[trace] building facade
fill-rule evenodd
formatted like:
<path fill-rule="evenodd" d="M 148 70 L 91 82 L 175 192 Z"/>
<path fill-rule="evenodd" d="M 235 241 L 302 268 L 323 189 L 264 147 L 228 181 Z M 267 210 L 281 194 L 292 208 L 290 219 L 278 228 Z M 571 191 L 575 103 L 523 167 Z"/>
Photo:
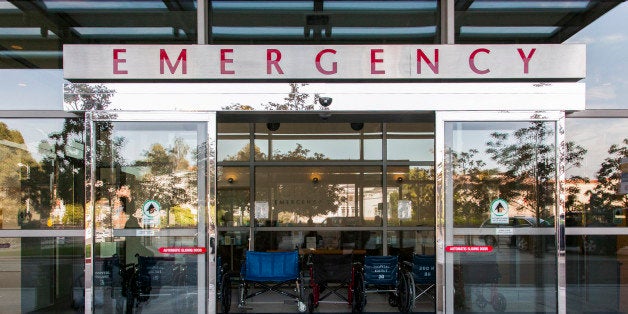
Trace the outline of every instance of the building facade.
<path fill-rule="evenodd" d="M 621 1 L 465 1 L 443 0 L 407 1 L 96 1 L 0 1 L 0 176 L 3 182 L 0 201 L 0 312 L 118 313 L 335 312 L 540 312 L 545 313 L 628 312 L 625 269 L 628 199 L 628 81 L 626 4 Z M 321 283 L 324 290 L 353 295 L 348 300 L 334 294 L 313 308 L 315 264 L 319 255 L 351 255 L 353 262 L 364 263 L 367 256 L 395 256 L 405 274 L 385 292 L 358 294 L 369 287 L 367 279 L 350 280 L 350 289 L 333 280 Z M 258 290 L 258 285 L 243 287 L 248 275 L 242 272 L 248 252 L 297 252 L 300 283 L 287 288 L 303 295 L 295 303 L 278 294 L 243 297 Z M 400 305 L 408 293 L 417 299 Z"/>

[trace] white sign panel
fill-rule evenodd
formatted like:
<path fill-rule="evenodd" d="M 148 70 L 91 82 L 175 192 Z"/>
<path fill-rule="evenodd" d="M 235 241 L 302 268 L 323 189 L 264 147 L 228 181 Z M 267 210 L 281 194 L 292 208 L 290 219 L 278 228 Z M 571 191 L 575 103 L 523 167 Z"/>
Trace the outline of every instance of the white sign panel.
<path fill-rule="evenodd" d="M 508 224 L 508 218 L 509 220 L 508 213 L 509 209 L 508 204 L 505 200 L 501 199 L 496 199 L 490 204 L 491 222 L 493 224 Z"/>
<path fill-rule="evenodd" d="M 399 200 L 398 203 L 398 218 L 401 219 L 411 219 L 411 201 L 409 200 Z"/>
<path fill-rule="evenodd" d="M 257 201 L 255 203 L 255 218 L 258 219 L 268 219 L 269 217 L 269 202 Z"/>
<path fill-rule="evenodd" d="M 64 45 L 64 78 L 71 80 L 263 80 L 391 80 L 461 80 L 491 79 L 540 80 L 548 79 L 574 81 L 585 77 L 586 61 L 585 44 L 536 45 L 525 44 L 517 45 L 203 45 L 120 45 Z"/>

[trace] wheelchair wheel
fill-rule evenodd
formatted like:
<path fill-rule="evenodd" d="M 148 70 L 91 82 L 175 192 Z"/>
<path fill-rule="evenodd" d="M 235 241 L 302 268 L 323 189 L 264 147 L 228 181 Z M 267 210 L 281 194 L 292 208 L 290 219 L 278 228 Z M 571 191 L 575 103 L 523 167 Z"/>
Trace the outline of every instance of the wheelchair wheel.
<path fill-rule="evenodd" d="M 365 292 L 364 281 L 363 275 L 360 273 L 356 273 L 355 278 L 353 290 L 353 294 L 352 313 L 362 313 L 364 309 L 366 302 Z"/>
<path fill-rule="evenodd" d="M 314 312 L 315 306 L 314 301 L 314 297 L 313 293 L 311 293 L 308 295 L 307 304 L 308 313 L 310 313 L 310 314 Z"/>
<path fill-rule="evenodd" d="M 231 297 L 232 299 L 231 293 L 232 293 L 230 276 L 227 272 L 223 276 L 221 284 L 221 299 L 222 313 L 227 314 L 229 313 L 231 305 Z"/>
<path fill-rule="evenodd" d="M 394 293 L 395 292 L 389 292 L 388 295 L 388 304 L 392 307 L 397 307 L 399 303 L 399 295 Z"/>
<path fill-rule="evenodd" d="M 500 293 L 495 293 L 497 294 L 493 295 L 491 304 L 495 312 L 501 312 L 499 313 L 505 312 L 506 308 L 506 298 Z"/>
<path fill-rule="evenodd" d="M 411 283 L 408 274 L 404 272 L 400 277 L 400 280 L 398 288 L 398 298 L 397 302 L 398 304 L 398 308 L 401 313 L 408 313 L 412 310 L 413 306 L 413 302 L 414 296 L 412 292 L 412 288 L 410 285 Z"/>

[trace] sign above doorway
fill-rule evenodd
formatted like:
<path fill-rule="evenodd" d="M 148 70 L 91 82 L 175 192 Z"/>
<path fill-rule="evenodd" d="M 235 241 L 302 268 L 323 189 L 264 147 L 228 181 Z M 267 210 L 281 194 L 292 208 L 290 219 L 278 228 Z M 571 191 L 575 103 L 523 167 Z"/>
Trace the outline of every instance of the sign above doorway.
<path fill-rule="evenodd" d="M 523 81 L 578 81 L 586 76 L 586 46 L 579 44 L 558 44 L 538 45 L 522 44 L 518 45 L 64 45 L 64 78 L 74 81 L 173 81 L 180 80 L 203 81 L 360 81 L 474 81 L 478 80 Z"/>

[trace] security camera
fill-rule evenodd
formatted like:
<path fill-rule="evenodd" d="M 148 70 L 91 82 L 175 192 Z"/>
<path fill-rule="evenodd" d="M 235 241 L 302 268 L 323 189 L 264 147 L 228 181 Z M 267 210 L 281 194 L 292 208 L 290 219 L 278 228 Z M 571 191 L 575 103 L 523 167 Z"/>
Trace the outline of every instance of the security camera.
<path fill-rule="evenodd" d="M 330 97 L 319 97 L 319 101 L 320 105 L 324 107 L 328 107 L 332 104 L 332 100 L 334 100 Z"/>

